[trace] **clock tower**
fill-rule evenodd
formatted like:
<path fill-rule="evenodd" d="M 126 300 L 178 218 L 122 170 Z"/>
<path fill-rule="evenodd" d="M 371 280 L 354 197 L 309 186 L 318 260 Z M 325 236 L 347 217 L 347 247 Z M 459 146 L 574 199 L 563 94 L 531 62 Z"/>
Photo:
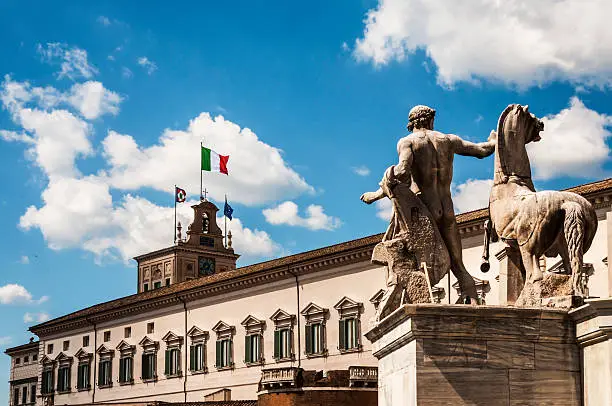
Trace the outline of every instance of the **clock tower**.
<path fill-rule="evenodd" d="M 216 220 L 216 215 L 219 209 L 211 202 L 205 199 L 198 204 L 191 207 L 194 211 L 194 220 L 188 227 L 186 239 L 181 235 L 182 229 L 180 222 L 177 228 L 177 242 L 173 246 L 133 258 L 138 262 L 138 293 L 181 282 L 211 275 L 236 269 L 236 261 L 240 255 L 235 254 L 231 244 L 231 232 L 229 233 L 227 247 L 224 243 L 224 236 Z"/>

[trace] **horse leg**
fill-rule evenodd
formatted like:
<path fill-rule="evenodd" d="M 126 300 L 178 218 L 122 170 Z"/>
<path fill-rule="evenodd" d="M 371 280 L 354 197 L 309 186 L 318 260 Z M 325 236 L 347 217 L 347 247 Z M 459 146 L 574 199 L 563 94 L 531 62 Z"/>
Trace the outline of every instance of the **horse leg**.
<path fill-rule="evenodd" d="M 520 295 L 515 304 L 515 305 L 520 307 L 531 306 L 539 306 L 541 297 L 540 286 L 534 278 L 539 272 L 539 256 L 534 254 L 525 246 L 519 248 L 523 265 L 525 272 L 525 283 Z"/>
<path fill-rule="evenodd" d="M 569 265 L 572 273 L 571 278 L 572 286 L 574 294 L 582 296 L 583 294 L 581 286 L 579 286 L 579 278 L 581 277 L 583 262 L 583 246 L 585 231 L 585 222 L 581 207 L 578 203 L 572 202 L 565 202 L 562 206 L 565 212 L 564 226 L 563 228 L 565 239 L 567 246 Z"/>

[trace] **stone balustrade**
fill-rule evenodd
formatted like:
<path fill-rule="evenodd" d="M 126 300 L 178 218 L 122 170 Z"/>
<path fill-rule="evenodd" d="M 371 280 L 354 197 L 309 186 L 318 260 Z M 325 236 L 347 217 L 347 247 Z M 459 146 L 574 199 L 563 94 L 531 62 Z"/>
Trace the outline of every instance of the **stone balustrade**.
<path fill-rule="evenodd" d="M 372 386 L 372 384 L 376 387 L 378 380 L 378 367 L 358 366 L 349 366 L 349 376 L 350 386 Z"/>
<path fill-rule="evenodd" d="M 296 386 L 299 368 L 295 367 L 283 367 L 281 368 L 277 368 L 262 370 L 261 380 L 260 382 L 261 386 L 265 389 L 269 389 L 292 386 Z"/>

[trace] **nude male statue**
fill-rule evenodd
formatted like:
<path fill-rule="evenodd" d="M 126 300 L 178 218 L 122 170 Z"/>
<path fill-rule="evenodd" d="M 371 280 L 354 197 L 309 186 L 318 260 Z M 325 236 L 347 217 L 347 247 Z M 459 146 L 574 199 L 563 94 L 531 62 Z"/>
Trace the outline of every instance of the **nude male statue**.
<path fill-rule="evenodd" d="M 366 203 L 370 204 L 388 195 L 398 183 L 408 184 L 413 192 L 418 196 L 429 210 L 438 228 L 450 255 L 451 269 L 458 281 L 462 292 L 462 300 L 467 296 L 476 300 L 477 296 L 474 280 L 465 268 L 462 258 L 462 248 L 455 217 L 451 193 L 454 154 L 484 158 L 494 153 L 496 133 L 492 131 L 487 142 L 473 143 L 451 134 L 446 134 L 433 130 L 435 110 L 426 106 L 419 105 L 411 109 L 407 129 L 413 133 L 401 139 L 397 145 L 399 163 L 386 171 L 381 187 L 375 192 L 364 193 L 360 199 Z"/>

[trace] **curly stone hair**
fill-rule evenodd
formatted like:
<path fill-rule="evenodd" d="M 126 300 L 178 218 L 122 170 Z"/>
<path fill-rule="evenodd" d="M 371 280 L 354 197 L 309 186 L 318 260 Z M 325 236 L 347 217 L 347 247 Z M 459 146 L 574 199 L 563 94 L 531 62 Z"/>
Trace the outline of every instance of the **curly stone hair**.
<path fill-rule="evenodd" d="M 410 110 L 409 115 L 409 122 L 407 126 L 408 130 L 412 132 L 415 129 L 421 128 L 428 124 L 431 119 L 435 117 L 436 112 L 435 109 L 429 107 L 424 105 L 417 105 Z"/>

